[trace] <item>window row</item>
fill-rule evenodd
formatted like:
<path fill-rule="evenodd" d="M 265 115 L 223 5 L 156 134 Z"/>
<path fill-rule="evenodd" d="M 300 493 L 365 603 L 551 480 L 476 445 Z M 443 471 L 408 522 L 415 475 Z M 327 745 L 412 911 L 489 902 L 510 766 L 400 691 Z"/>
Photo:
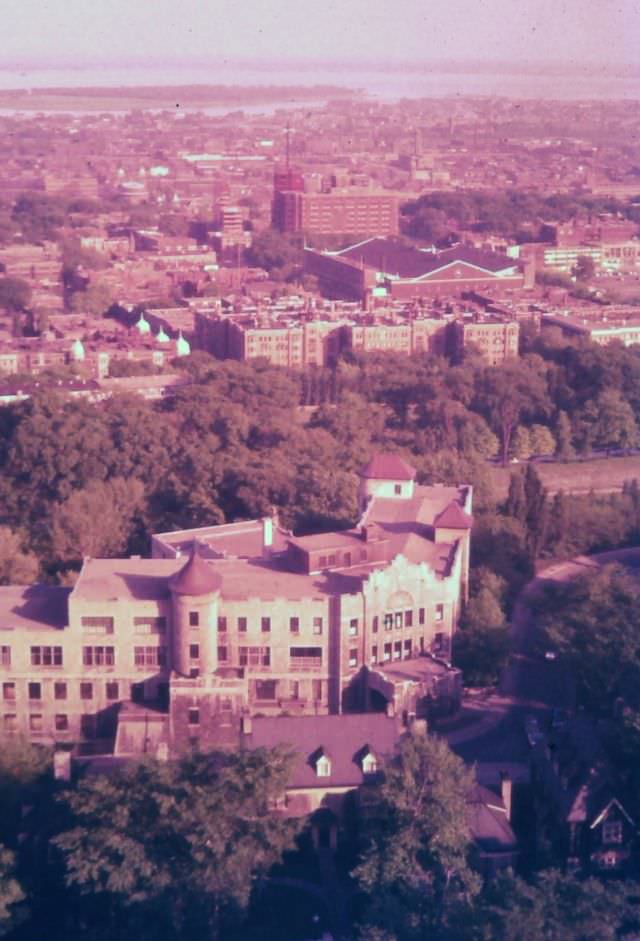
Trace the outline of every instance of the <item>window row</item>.
<path fill-rule="evenodd" d="M 323 631 L 323 618 L 315 615 L 312 619 L 312 633 L 315 635 L 322 635 Z M 289 619 L 289 631 L 293 634 L 299 634 L 301 627 L 301 619 L 297 616 L 291 616 Z M 272 628 L 271 617 L 265 616 L 260 618 L 260 628 L 262 633 L 270 633 Z M 239 633 L 246 633 L 248 630 L 248 621 L 247 617 L 242 616 L 237 618 L 237 629 Z M 228 620 L 226 616 L 219 616 L 217 624 L 219 633 L 227 633 L 228 629 Z"/>
<path fill-rule="evenodd" d="M 404 611 L 388 612 L 383 617 L 383 622 L 384 630 L 388 631 L 414 626 L 414 611 L 410 609 Z M 444 619 L 444 604 L 438 604 L 435 606 L 434 619 L 437 623 Z M 426 619 L 426 613 L 425 608 L 418 608 L 418 624 L 421 626 L 425 625 Z M 377 633 L 379 629 L 379 616 L 374 616 L 372 620 L 372 633 Z"/>
<path fill-rule="evenodd" d="M 69 683 L 65 681 L 56 681 L 53 686 L 54 700 L 59 701 L 66 701 L 69 697 Z M 42 683 L 30 681 L 27 685 L 28 699 L 33 702 L 41 701 L 43 697 Z M 120 684 L 116 681 L 110 681 L 105 683 L 106 700 L 111 701 L 118 701 L 120 697 Z M 95 684 L 89 681 L 81 681 L 79 685 L 80 698 L 84 700 L 93 700 Z M 8 702 L 16 700 L 16 682 L 3 682 L 2 687 L 2 699 Z"/>
<path fill-rule="evenodd" d="M 165 633 L 167 628 L 167 619 L 163 616 L 138 616 L 133 618 L 133 633 L 142 635 L 146 634 Z M 81 618 L 81 627 L 84 633 L 103 634 L 114 634 L 114 618 L 107 616 L 85 616 Z"/>
<path fill-rule="evenodd" d="M 85 667 L 113 667 L 115 663 L 115 650 L 113 646 L 95 645 L 97 646 L 83 646 L 82 651 L 82 662 Z M 32 666 L 63 667 L 63 649 L 59 646 L 31 646 L 30 651 L 30 661 Z M 138 667 L 162 667 L 166 665 L 166 646 L 135 646 L 134 651 L 134 664 Z"/>

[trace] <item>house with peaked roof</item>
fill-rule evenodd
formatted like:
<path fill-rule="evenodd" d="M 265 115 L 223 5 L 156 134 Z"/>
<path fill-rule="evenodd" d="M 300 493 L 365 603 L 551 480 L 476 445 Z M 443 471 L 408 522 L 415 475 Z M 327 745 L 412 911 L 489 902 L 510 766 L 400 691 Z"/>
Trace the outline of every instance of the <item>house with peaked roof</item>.
<path fill-rule="evenodd" d="M 583 872 L 626 872 L 630 867 L 637 848 L 638 826 L 625 808 L 619 786 L 602 745 L 599 730 L 592 721 L 584 717 L 576 717 L 560 729 L 554 730 L 531 750 L 532 782 L 538 842 L 550 844 L 556 856 L 564 860 L 570 869 Z"/>

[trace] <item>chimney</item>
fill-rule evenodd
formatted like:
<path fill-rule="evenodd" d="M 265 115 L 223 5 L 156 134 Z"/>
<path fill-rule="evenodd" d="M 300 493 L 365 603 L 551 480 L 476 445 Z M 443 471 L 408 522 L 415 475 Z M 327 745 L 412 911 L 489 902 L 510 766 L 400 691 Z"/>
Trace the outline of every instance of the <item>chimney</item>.
<path fill-rule="evenodd" d="M 273 544 L 273 521 L 271 517 L 264 517 L 262 520 L 263 544 L 263 549 L 271 548 Z"/>
<path fill-rule="evenodd" d="M 503 771 L 500 773 L 501 795 L 506 811 L 507 820 L 511 822 L 512 814 L 513 790 L 513 782 L 508 772 Z"/>

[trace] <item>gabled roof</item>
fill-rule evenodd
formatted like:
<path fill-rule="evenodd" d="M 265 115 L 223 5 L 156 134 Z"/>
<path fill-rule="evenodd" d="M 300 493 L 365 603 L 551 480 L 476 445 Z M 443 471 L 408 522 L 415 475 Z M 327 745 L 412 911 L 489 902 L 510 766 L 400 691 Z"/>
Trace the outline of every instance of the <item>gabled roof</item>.
<path fill-rule="evenodd" d="M 465 512 L 457 501 L 453 501 L 434 519 L 434 525 L 436 528 L 451 529 L 472 529 L 472 519 L 470 515 Z"/>
<path fill-rule="evenodd" d="M 338 258 L 342 257 L 393 277 L 404 279 L 417 279 L 443 268 L 455 262 L 463 262 L 488 272 L 494 273 L 518 266 L 514 260 L 506 255 L 477 249 L 467 246 L 457 246 L 437 252 L 425 251 L 392 239 L 377 237 L 358 243 L 332 255 Z"/>
<path fill-rule="evenodd" d="M 200 555 L 195 545 L 185 565 L 174 575 L 170 578 L 169 583 L 171 591 L 178 594 L 193 596 L 207 595 L 220 590 L 222 583 L 222 579 Z"/>
<path fill-rule="evenodd" d="M 396 454 L 388 454 L 380 453 L 374 455 L 363 469 L 359 473 L 361 477 L 371 479 L 394 480 L 402 480 L 409 481 L 415 479 L 416 471 L 411 466 Z"/>
<path fill-rule="evenodd" d="M 393 754 L 399 732 L 396 720 L 381 713 L 286 717 L 262 717 L 252 719 L 252 733 L 243 737 L 247 748 L 268 747 L 284 744 L 291 746 L 298 757 L 289 786 L 294 789 L 332 786 L 357 787 L 366 780 L 362 768 L 363 749 L 375 753 L 376 757 L 382 759 Z M 316 772 L 316 762 L 322 755 L 331 761 L 330 774 L 319 781 Z"/>

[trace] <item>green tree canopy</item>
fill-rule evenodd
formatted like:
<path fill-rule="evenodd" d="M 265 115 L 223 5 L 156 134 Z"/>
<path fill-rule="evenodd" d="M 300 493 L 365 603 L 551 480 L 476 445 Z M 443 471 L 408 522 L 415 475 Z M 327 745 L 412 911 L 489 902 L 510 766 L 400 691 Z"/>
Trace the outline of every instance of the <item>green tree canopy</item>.
<path fill-rule="evenodd" d="M 466 798 L 473 781 L 472 774 L 450 750 L 445 742 L 416 729 L 400 741 L 395 759 L 387 766 L 383 783 L 377 787 L 378 801 L 360 862 L 353 873 L 367 900 L 363 937 L 373 930 L 380 932 L 377 937 L 398 938 L 446 938 L 449 920 L 460 905 L 468 904 L 479 888 L 479 881 L 468 867 L 469 833 L 467 821 Z"/>
<path fill-rule="evenodd" d="M 124 937 L 131 919 L 145 912 L 158 926 L 158 936 L 190 939 L 196 936 L 217 938 L 224 923 L 244 915 L 253 886 L 291 845 L 298 824 L 273 812 L 274 803 L 281 799 L 290 770 L 291 756 L 281 749 L 228 754 L 214 753 L 188 756 L 177 762 L 163 763 L 149 761 L 133 766 L 116 776 L 87 778 L 74 790 L 63 792 L 62 799 L 70 816 L 70 826 L 53 839 L 64 863 L 66 883 L 82 895 L 105 900 L 111 925 Z"/>

